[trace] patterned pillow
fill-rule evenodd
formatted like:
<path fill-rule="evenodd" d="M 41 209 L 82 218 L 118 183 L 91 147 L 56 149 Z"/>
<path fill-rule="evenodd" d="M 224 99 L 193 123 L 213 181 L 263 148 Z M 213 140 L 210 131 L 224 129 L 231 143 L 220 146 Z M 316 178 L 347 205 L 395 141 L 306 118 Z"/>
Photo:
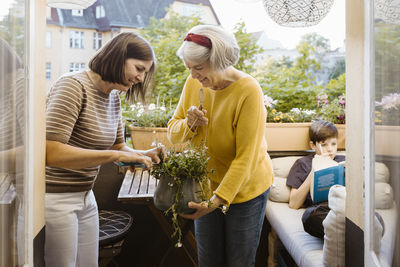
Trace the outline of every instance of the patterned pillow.
<path fill-rule="evenodd" d="M 127 213 L 123 211 L 115 211 L 99 210 L 99 245 L 102 246 L 114 243 L 119 241 L 123 239 L 129 230 L 132 225 L 133 221 L 132 217 Z"/>

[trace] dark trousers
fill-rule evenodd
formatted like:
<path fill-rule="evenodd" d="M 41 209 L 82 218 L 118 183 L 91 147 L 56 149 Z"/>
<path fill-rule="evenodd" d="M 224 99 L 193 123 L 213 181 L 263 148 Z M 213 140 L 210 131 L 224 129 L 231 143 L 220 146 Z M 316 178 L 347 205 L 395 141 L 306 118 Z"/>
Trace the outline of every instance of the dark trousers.
<path fill-rule="evenodd" d="M 324 228 L 322 223 L 323 221 L 326 217 L 330 210 L 327 201 L 319 203 L 318 203 L 311 206 L 306 209 L 302 217 L 302 221 L 304 230 L 311 235 L 322 239 L 324 238 Z"/>

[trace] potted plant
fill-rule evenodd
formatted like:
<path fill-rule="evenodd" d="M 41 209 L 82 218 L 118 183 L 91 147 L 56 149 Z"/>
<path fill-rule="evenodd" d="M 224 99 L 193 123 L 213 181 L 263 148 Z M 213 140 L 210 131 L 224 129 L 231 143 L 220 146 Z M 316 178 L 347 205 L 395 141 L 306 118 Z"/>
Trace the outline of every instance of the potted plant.
<path fill-rule="evenodd" d="M 168 150 L 167 158 L 160 163 L 154 165 L 151 171 L 151 175 L 155 178 L 159 180 L 154 197 L 154 203 L 156 207 L 164 211 L 166 215 L 171 214 L 172 222 L 174 231 L 172 236 L 177 238 L 177 247 L 181 246 L 182 233 L 178 221 L 178 214 L 183 213 L 191 213 L 195 211 L 187 206 L 189 201 L 200 202 L 210 198 L 209 180 L 208 175 L 212 172 L 208 170 L 207 165 L 209 159 L 204 146 L 195 147 L 193 146 L 188 146 L 183 152 L 177 152 L 173 150 Z"/>
<path fill-rule="evenodd" d="M 267 120 L 265 134 L 268 146 L 268 151 L 294 151 L 309 150 L 309 129 L 312 120 L 320 118 L 335 123 L 339 133 L 338 140 L 338 149 L 345 149 L 345 115 L 344 111 L 345 107 L 345 100 L 344 95 L 340 95 L 337 99 L 330 101 L 329 100 L 327 95 L 317 95 L 317 110 L 304 110 L 300 108 L 293 108 L 288 112 L 279 112 L 273 107 L 279 100 L 275 100 L 264 94 L 264 104 L 267 110 Z"/>
<path fill-rule="evenodd" d="M 158 100 L 156 104 L 143 105 L 139 102 L 131 105 L 123 104 L 122 115 L 123 119 L 129 130 L 133 147 L 140 150 L 147 149 L 152 146 L 156 146 L 159 141 L 168 148 L 172 148 L 177 151 L 182 151 L 185 145 L 186 144 L 176 145 L 171 144 L 167 137 L 167 125 L 174 112 L 175 107 L 163 105 L 159 105 Z"/>
<path fill-rule="evenodd" d="M 375 150 L 376 154 L 380 155 L 399 156 L 400 154 L 400 94 L 396 93 L 391 93 L 382 97 L 381 101 L 377 101 L 375 104 L 376 107 L 375 112 Z"/>

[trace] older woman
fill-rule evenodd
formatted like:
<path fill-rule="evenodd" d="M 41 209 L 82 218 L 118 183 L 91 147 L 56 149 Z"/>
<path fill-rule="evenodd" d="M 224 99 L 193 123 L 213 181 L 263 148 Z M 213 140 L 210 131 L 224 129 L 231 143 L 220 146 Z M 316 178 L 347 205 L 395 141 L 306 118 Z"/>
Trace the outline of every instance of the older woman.
<path fill-rule="evenodd" d="M 195 220 L 195 232 L 198 248 L 199 266 L 253 266 L 262 228 L 269 188 L 272 182 L 272 170 L 269 156 L 266 153 L 266 143 L 264 137 L 265 122 L 266 118 L 262 91 L 257 81 L 249 75 L 232 67 L 237 63 L 240 50 L 233 35 L 216 26 L 200 25 L 191 29 L 178 51 L 178 55 L 182 58 L 191 75 L 187 79 L 176 111 L 168 126 L 168 135 L 170 140 L 175 143 L 191 140 L 198 145 L 205 140 L 210 158 L 208 168 L 216 170 L 210 177 L 213 195 L 209 206 L 207 201 L 200 203 L 189 202 L 189 207 L 197 209 L 195 214 L 181 216 Z M 217 207 L 223 205 L 230 207 L 225 215 Z"/>
<path fill-rule="evenodd" d="M 89 64 L 90 70 L 68 74 L 60 78 L 52 88 L 47 97 L 46 172 L 46 193 L 45 197 L 46 221 L 45 260 L 47 266 L 82 266 L 86 267 L 97 266 L 98 256 L 98 234 L 99 230 L 97 204 L 92 189 L 101 164 L 112 162 L 137 162 L 145 164 L 147 169 L 151 167 L 152 161 L 159 162 L 159 152 L 166 152 L 164 147 L 141 151 L 131 149 L 124 143 L 119 94 L 124 91 L 132 98 L 139 96 L 144 97 L 145 90 L 152 81 L 155 67 L 154 53 L 148 42 L 135 33 L 121 33 L 108 42 L 91 60 Z"/>

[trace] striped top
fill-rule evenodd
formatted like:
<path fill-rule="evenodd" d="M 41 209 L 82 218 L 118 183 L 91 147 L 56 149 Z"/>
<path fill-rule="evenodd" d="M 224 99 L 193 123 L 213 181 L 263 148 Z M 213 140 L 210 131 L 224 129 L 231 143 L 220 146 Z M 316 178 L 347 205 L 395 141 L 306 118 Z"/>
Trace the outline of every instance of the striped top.
<path fill-rule="evenodd" d="M 3 151 L 18 147 L 23 145 L 25 133 L 25 98 L 26 100 L 24 72 L 21 68 L 20 70 L 0 77 L 0 85 L 2 89 L 0 93 L 0 151 Z"/>
<path fill-rule="evenodd" d="M 106 94 L 96 88 L 87 75 L 86 71 L 68 74 L 61 77 L 55 84 L 50 91 L 47 97 L 46 122 L 46 139 L 52 141 L 56 141 L 76 147 L 87 149 L 106 150 L 115 144 L 124 143 L 120 102 L 118 91 L 114 90 L 110 94 Z M 69 169 L 46 166 L 46 192 L 54 193 L 61 192 L 75 192 L 86 191 L 91 189 L 97 176 L 100 166 L 73 170 Z"/>

